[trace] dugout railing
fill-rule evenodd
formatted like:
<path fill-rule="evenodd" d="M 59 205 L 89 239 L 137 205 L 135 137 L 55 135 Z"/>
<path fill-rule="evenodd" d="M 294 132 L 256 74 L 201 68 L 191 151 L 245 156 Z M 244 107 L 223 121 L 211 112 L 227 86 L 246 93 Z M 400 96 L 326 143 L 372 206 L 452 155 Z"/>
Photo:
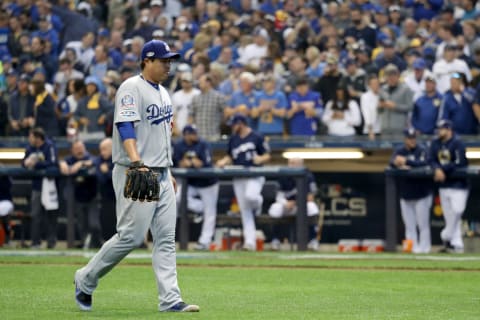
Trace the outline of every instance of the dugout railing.
<path fill-rule="evenodd" d="M 268 179 L 283 177 L 290 177 L 296 181 L 296 185 L 299 195 L 297 198 L 299 212 L 295 218 L 296 225 L 297 245 L 298 250 L 303 251 L 307 249 L 308 227 L 308 222 L 306 211 L 307 171 L 303 168 L 275 167 L 274 166 L 254 168 L 232 167 L 223 169 L 218 168 L 190 169 L 185 169 L 173 168 L 172 173 L 182 186 L 181 195 L 181 199 L 179 207 L 179 241 L 181 250 L 186 250 L 188 246 L 189 234 L 189 221 L 186 204 L 188 187 L 186 183 L 186 179 L 193 177 L 199 178 L 216 176 L 220 179 L 229 179 L 239 177 L 251 177 L 264 176 Z M 72 179 L 76 176 L 63 176 L 58 169 L 40 170 L 29 170 L 22 167 L 0 167 L 0 175 L 7 175 L 13 178 L 28 179 L 36 177 L 59 177 L 65 180 L 66 184 L 65 193 L 66 227 L 66 233 L 67 247 L 71 248 L 75 247 L 75 207 L 74 193 L 72 185 Z"/>

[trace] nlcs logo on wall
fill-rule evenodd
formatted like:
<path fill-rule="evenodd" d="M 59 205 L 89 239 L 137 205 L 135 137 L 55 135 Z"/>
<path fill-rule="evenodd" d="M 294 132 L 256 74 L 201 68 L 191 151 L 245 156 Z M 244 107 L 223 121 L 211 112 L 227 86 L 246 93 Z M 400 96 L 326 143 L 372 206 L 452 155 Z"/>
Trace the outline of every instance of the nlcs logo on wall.
<path fill-rule="evenodd" d="M 367 217 L 367 203 L 366 196 L 350 187 L 345 187 L 339 184 L 325 184 L 320 186 L 319 192 L 322 203 L 321 208 L 325 216 L 338 217 Z"/>

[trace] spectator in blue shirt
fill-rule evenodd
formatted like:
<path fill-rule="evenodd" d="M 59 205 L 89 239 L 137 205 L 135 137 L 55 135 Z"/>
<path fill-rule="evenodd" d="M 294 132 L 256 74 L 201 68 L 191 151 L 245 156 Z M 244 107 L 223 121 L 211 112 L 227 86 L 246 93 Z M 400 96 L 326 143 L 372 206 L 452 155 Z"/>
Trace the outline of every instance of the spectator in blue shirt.
<path fill-rule="evenodd" d="M 408 8 L 413 8 L 413 15 L 414 19 L 418 22 L 422 20 L 426 20 L 429 21 L 437 15 L 440 11 L 443 5 L 443 0 L 420 0 L 422 1 L 414 0 L 406 0 L 405 5 Z"/>
<path fill-rule="evenodd" d="M 450 90 L 446 92 L 443 98 L 440 112 L 439 119 L 447 119 L 451 121 L 455 133 L 460 134 L 467 135 L 478 134 L 479 117 L 478 119 L 474 111 L 475 105 L 474 107 L 475 91 L 471 88 L 466 86 L 466 82 L 460 73 L 452 73 L 450 80 Z"/>
<path fill-rule="evenodd" d="M 51 46 L 51 51 L 47 53 L 53 56 L 57 57 L 60 52 L 60 44 L 59 35 L 57 31 L 53 28 L 46 16 L 41 16 L 38 23 L 39 30 L 32 33 L 32 36 L 38 36 L 45 40 L 50 42 Z"/>
<path fill-rule="evenodd" d="M 235 114 L 238 113 L 244 114 L 248 120 L 248 125 L 253 128 L 257 127 L 251 117 L 251 112 L 258 104 L 259 93 L 254 90 L 256 80 L 255 75 L 249 72 L 242 72 L 239 77 L 239 85 L 240 89 L 234 92 L 233 93 L 227 107 L 225 108 L 224 113 L 225 117 L 229 118 Z"/>
<path fill-rule="evenodd" d="M 323 108 L 320 94 L 311 90 L 308 79 L 304 77 L 298 79 L 294 90 L 289 97 L 289 106 L 286 117 L 287 117 L 289 126 L 289 134 L 294 135 L 311 136 L 316 134 L 318 129 L 319 121 L 323 112 Z"/>
<path fill-rule="evenodd" d="M 257 127 L 258 126 L 257 132 L 266 135 L 283 135 L 283 126 L 288 102 L 284 93 L 275 89 L 275 79 L 273 75 L 267 75 L 263 80 L 263 90 L 259 92 L 258 102 L 258 106 L 251 111 L 251 116 L 258 119 Z"/>
<path fill-rule="evenodd" d="M 405 70 L 407 65 L 403 58 L 398 55 L 395 49 L 394 43 L 389 39 L 383 40 L 383 52 L 376 57 L 375 62 L 376 67 L 380 70 L 387 66 L 387 65 L 392 64 L 396 66 L 401 72 Z"/>
<path fill-rule="evenodd" d="M 412 125 L 419 133 L 431 135 L 434 134 L 435 128 L 442 99 L 442 95 L 436 90 L 436 79 L 432 73 L 428 72 L 425 78 L 425 92 L 414 103 L 412 114 Z"/>

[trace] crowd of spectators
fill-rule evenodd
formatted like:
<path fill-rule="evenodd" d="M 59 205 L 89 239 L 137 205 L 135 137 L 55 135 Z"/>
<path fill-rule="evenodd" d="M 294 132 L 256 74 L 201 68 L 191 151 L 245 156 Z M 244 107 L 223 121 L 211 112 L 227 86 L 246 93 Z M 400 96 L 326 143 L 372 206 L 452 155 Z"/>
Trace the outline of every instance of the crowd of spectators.
<path fill-rule="evenodd" d="M 224 124 L 227 117 L 239 112 L 247 116 L 251 126 L 262 134 L 275 136 L 327 134 L 337 136 L 367 135 L 371 140 L 380 134 L 399 133 L 409 124 L 424 134 L 432 134 L 438 119 L 450 119 L 458 134 L 477 134 L 480 117 L 480 90 L 476 87 L 480 79 L 480 8 L 474 0 L 361 0 L 335 1 L 307 0 L 114 0 L 56 0 L 2 1 L 0 16 L 0 136 L 26 136 L 31 127 L 42 127 L 49 137 L 79 135 L 81 139 L 100 138 L 111 134 L 115 92 L 123 80 L 139 72 L 139 54 L 144 43 L 152 39 L 165 40 L 173 50 L 181 53 L 182 59 L 174 65 L 167 86 L 174 98 L 174 132 L 179 134 L 187 123 L 195 123 L 202 137 L 218 140 L 227 128 Z"/>

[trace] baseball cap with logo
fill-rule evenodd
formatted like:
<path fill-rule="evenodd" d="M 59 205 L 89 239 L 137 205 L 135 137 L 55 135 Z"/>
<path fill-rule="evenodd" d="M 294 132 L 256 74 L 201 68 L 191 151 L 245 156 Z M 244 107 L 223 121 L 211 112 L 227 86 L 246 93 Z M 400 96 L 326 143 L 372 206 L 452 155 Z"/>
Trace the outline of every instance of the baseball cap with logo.
<path fill-rule="evenodd" d="M 405 128 L 403 131 L 404 136 L 408 138 L 415 138 L 416 136 L 416 132 L 415 128 L 411 127 L 407 127 L 409 128 Z"/>
<path fill-rule="evenodd" d="M 245 124 L 247 124 L 247 118 L 245 115 L 238 113 L 237 113 L 234 115 L 228 120 L 227 125 L 232 126 L 241 122 L 242 122 Z"/>
<path fill-rule="evenodd" d="M 195 125 L 188 124 L 190 125 L 187 125 L 183 128 L 182 133 L 185 134 L 197 134 L 198 130 L 197 132 L 197 129 Z"/>
<path fill-rule="evenodd" d="M 180 53 L 172 52 L 169 46 L 166 42 L 159 40 L 152 40 L 144 44 L 141 55 L 142 60 L 150 58 L 163 59 L 180 59 Z"/>
<path fill-rule="evenodd" d="M 444 119 L 440 120 L 437 124 L 437 127 L 438 129 L 443 128 L 451 129 L 452 127 L 452 122 L 450 120 L 446 119 Z"/>
<path fill-rule="evenodd" d="M 426 63 L 424 59 L 422 58 L 417 58 L 413 63 L 412 65 L 414 69 L 422 69 L 422 70 L 426 68 Z"/>

